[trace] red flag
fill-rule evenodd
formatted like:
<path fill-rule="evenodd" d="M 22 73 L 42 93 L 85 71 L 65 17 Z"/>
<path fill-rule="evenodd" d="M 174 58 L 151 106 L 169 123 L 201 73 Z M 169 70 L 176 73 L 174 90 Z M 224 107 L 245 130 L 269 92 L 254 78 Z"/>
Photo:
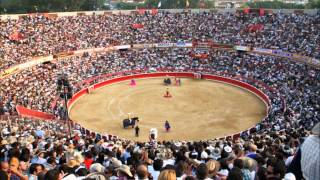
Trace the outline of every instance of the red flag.
<path fill-rule="evenodd" d="M 243 12 L 245 13 L 243 14 L 249 14 L 250 10 L 250 8 L 244 8 Z"/>
<path fill-rule="evenodd" d="M 265 12 L 264 8 L 260 8 L 259 10 L 259 14 L 260 16 L 264 16 Z"/>
<path fill-rule="evenodd" d="M 146 10 L 144 9 L 140 9 L 138 10 L 139 14 L 144 15 Z"/>
<path fill-rule="evenodd" d="M 210 56 L 208 54 L 204 53 L 191 53 L 190 56 L 194 58 L 205 59 L 206 59 Z"/>
<path fill-rule="evenodd" d="M 9 37 L 10 40 L 17 41 L 23 39 L 23 35 L 21 33 L 17 32 L 13 32 Z"/>
<path fill-rule="evenodd" d="M 250 32 L 254 32 L 263 30 L 264 26 L 265 25 L 259 24 L 250 24 L 248 27 L 248 31 Z"/>
<path fill-rule="evenodd" d="M 151 13 L 152 15 L 156 15 L 158 13 L 158 9 L 153 8 L 152 10 L 151 8 Z"/>
<path fill-rule="evenodd" d="M 143 28 L 145 26 L 143 24 L 135 23 L 136 24 L 132 24 L 132 28 L 139 29 L 139 28 Z"/>

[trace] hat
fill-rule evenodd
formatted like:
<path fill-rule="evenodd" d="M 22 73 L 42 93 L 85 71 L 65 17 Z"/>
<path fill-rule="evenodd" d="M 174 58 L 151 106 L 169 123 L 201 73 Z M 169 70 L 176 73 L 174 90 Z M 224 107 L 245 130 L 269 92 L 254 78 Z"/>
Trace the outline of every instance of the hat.
<path fill-rule="evenodd" d="M 320 122 L 319 122 L 312 128 L 311 132 L 316 135 L 320 135 Z"/>
<path fill-rule="evenodd" d="M 207 162 L 206 165 L 210 173 L 211 172 L 212 172 L 216 170 L 216 164 L 215 160 L 211 160 Z"/>
<path fill-rule="evenodd" d="M 229 146 L 225 146 L 224 149 L 224 151 L 228 152 L 226 153 L 231 153 L 232 152 L 232 148 Z"/>
<path fill-rule="evenodd" d="M 36 153 L 37 157 L 38 156 L 43 153 L 46 153 L 46 151 L 44 151 L 38 150 Z"/>
<path fill-rule="evenodd" d="M 121 166 L 122 164 L 120 160 L 119 162 L 119 160 L 115 158 L 111 158 L 110 162 L 110 166 L 114 167 L 112 168 L 117 168 Z"/>
<path fill-rule="evenodd" d="M 282 145 L 282 150 L 285 154 L 292 155 L 293 153 L 293 149 L 288 146 L 290 145 L 284 145 L 283 147 Z"/>
<path fill-rule="evenodd" d="M 175 142 L 175 144 L 174 142 L 175 146 L 179 147 L 183 144 L 180 142 Z"/>
<path fill-rule="evenodd" d="M 74 155 L 73 159 L 79 164 L 77 165 L 79 165 L 84 162 L 84 158 L 80 152 L 75 152 Z"/>
<path fill-rule="evenodd" d="M 201 154 L 201 159 L 207 159 L 208 157 L 208 155 L 206 151 L 203 151 Z"/>
<path fill-rule="evenodd" d="M 4 139 L 1 141 L 1 145 L 8 145 L 8 141 Z"/>
<path fill-rule="evenodd" d="M 91 173 L 86 176 L 86 178 L 91 179 L 107 180 L 108 180 L 107 176 L 103 173 L 97 172 L 93 173 Z"/>
<path fill-rule="evenodd" d="M 95 163 L 90 166 L 90 171 L 91 173 L 96 172 L 100 172 L 104 173 L 105 169 L 106 168 L 99 163 Z"/>
<path fill-rule="evenodd" d="M 122 172 L 126 174 L 131 177 L 133 176 L 130 170 L 129 166 L 125 165 L 121 165 L 120 167 L 115 170 L 117 170 Z"/>
<path fill-rule="evenodd" d="M 72 143 L 68 145 L 68 150 L 73 150 L 75 147 L 73 143 Z"/>
<path fill-rule="evenodd" d="M 72 168 L 78 165 L 77 161 L 73 159 L 72 159 L 68 161 L 67 166 L 71 168 Z"/>
<path fill-rule="evenodd" d="M 286 175 L 285 173 L 284 180 L 296 180 L 296 178 L 294 174 L 292 173 L 287 173 Z"/>
<path fill-rule="evenodd" d="M 213 158 L 217 160 L 217 159 L 221 158 L 220 149 L 219 148 L 215 148 L 212 153 L 213 157 Z"/>
<path fill-rule="evenodd" d="M 17 138 L 13 136 L 10 136 L 8 139 L 8 143 L 11 144 L 15 143 L 16 141 L 17 143 Z"/>

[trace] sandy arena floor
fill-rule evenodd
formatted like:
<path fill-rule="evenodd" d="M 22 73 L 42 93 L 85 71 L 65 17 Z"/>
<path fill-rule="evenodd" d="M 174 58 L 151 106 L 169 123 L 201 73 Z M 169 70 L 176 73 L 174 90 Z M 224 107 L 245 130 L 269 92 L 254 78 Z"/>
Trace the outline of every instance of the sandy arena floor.
<path fill-rule="evenodd" d="M 92 94 L 83 95 L 72 107 L 70 113 L 71 119 L 89 129 L 104 134 L 106 133 L 129 139 L 147 141 L 150 128 L 158 128 L 158 140 L 192 140 L 209 139 L 233 134 L 251 127 L 258 122 L 265 116 L 266 106 L 259 98 L 247 91 L 227 84 L 204 80 L 182 79 L 182 86 L 168 86 L 173 98 L 163 98 L 167 86 L 162 85 L 163 79 L 157 78 L 136 80 L 137 86 L 133 87 L 129 86 L 129 81 L 118 83 L 95 90 Z M 123 129 L 122 124 L 122 120 L 128 117 L 129 112 L 133 116 L 137 116 L 141 119 L 138 124 L 140 128 L 140 137 L 134 137 L 134 129 Z M 171 131 L 167 133 L 164 129 L 164 124 L 165 120 L 169 120 L 171 127 Z"/>

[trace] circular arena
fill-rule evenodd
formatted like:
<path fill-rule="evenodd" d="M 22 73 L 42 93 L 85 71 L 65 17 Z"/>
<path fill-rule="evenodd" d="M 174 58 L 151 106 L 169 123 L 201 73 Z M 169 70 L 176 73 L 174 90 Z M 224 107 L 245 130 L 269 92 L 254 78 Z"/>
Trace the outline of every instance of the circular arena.
<path fill-rule="evenodd" d="M 320 70 L 320 14 L 318 10 L 285 10 L 249 9 L 170 9 L 140 9 L 124 11 L 95 11 L 6 15 L 0 15 L 0 179 L 48 179 L 56 180 L 79 179 L 137 179 L 184 180 L 188 175 L 190 179 L 231 179 L 237 174 L 239 179 L 320 179 L 319 170 Z M 172 174 L 172 178 L 166 178 L 165 174 Z"/>
<path fill-rule="evenodd" d="M 166 76 L 160 77 L 151 77 L 158 74 L 148 74 L 144 77 L 137 79 L 134 85 L 130 85 L 131 81 L 122 81 L 120 77 L 119 80 L 93 91 L 89 94 L 85 95 L 78 99 L 71 105 L 70 118 L 74 121 L 94 131 L 104 134 L 116 134 L 123 138 L 142 141 L 148 139 L 150 128 L 158 128 L 158 132 L 159 140 L 196 140 L 211 139 L 237 133 L 245 129 L 249 129 L 266 116 L 268 101 L 264 102 L 262 98 L 258 95 L 246 88 L 245 83 L 238 85 L 236 81 L 231 81 L 227 78 L 216 81 L 208 79 L 200 79 L 192 78 L 193 73 L 184 73 L 190 77 L 181 79 L 181 85 L 175 85 L 175 81 L 171 85 L 165 86 L 163 82 L 163 78 L 171 78 L 173 82 L 175 77 Z M 133 128 L 124 129 L 121 121 L 129 116 L 137 116 L 140 120 L 137 124 L 140 128 L 140 133 L 139 137 L 135 137 L 135 133 Z M 171 123 L 171 130 L 166 133 L 164 125 L 166 119 Z M 170 96 L 165 98 L 167 90 Z M 259 92 L 254 86 L 250 88 Z M 175 73 L 180 77 L 182 73 Z M 132 80 L 139 76 L 132 76 Z"/>

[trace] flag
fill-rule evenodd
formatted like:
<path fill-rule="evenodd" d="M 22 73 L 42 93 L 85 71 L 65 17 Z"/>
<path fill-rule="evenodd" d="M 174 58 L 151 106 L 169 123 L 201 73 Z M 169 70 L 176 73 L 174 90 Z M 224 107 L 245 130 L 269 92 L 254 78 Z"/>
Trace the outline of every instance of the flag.
<path fill-rule="evenodd" d="M 189 8 L 189 4 L 190 5 L 188 0 L 186 0 L 186 8 Z"/>
<path fill-rule="evenodd" d="M 154 8 L 152 10 L 151 8 L 151 13 L 152 15 L 156 15 L 158 13 L 158 9 Z"/>
<path fill-rule="evenodd" d="M 251 32 L 255 32 L 263 30 L 264 26 L 263 24 L 250 24 L 248 27 L 248 31 Z"/>
<path fill-rule="evenodd" d="M 145 26 L 143 24 L 135 23 L 136 24 L 132 24 L 132 28 L 136 29 L 143 28 Z"/>
<path fill-rule="evenodd" d="M 161 1 L 159 1 L 158 6 L 159 9 L 161 6 Z"/>
<path fill-rule="evenodd" d="M 22 34 L 18 32 L 13 32 L 9 37 L 10 40 L 14 41 L 18 41 L 23 39 L 23 34 Z"/>
<path fill-rule="evenodd" d="M 265 12 L 264 8 L 260 8 L 259 10 L 259 14 L 260 16 L 264 16 Z"/>
<path fill-rule="evenodd" d="M 244 8 L 243 10 L 244 14 L 249 14 L 250 10 L 250 8 Z"/>
<path fill-rule="evenodd" d="M 144 15 L 146 10 L 144 9 L 140 9 L 138 10 L 139 14 Z"/>

